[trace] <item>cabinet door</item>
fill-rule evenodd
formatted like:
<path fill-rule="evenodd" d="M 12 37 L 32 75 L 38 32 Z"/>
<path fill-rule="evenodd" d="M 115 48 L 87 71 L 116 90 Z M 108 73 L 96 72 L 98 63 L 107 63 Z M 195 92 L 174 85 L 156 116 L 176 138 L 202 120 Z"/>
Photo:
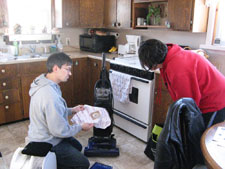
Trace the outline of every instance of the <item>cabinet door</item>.
<path fill-rule="evenodd" d="M 72 107 L 74 105 L 73 102 L 74 95 L 73 94 L 73 76 L 70 76 L 70 77 L 67 82 L 62 82 L 58 85 L 60 85 L 60 88 L 62 92 L 62 96 L 65 100 L 67 104 L 68 107 Z M 73 72 L 73 70 L 70 71 Z"/>
<path fill-rule="evenodd" d="M 63 27 L 78 27 L 79 25 L 79 6 L 80 0 L 63 0 L 62 3 L 62 17 Z"/>
<path fill-rule="evenodd" d="M 89 81 L 90 79 L 89 86 L 89 102 L 92 106 L 94 103 L 94 88 L 95 84 L 100 78 L 101 64 L 101 60 L 93 59 L 88 58 L 88 62 L 89 74 Z"/>
<path fill-rule="evenodd" d="M 168 3 L 168 16 L 170 24 L 172 29 L 177 30 L 190 31 L 191 29 L 192 16 L 192 12 L 194 0 L 169 0 Z"/>
<path fill-rule="evenodd" d="M 126 28 L 130 28 L 131 24 L 131 0 L 117 0 L 117 26 L 120 27 Z"/>
<path fill-rule="evenodd" d="M 80 0 L 80 26 L 88 28 L 89 27 L 94 28 L 99 27 L 103 27 L 104 15 L 104 0 Z"/>
<path fill-rule="evenodd" d="M 74 105 L 83 104 L 88 104 L 89 93 L 88 92 L 89 79 L 88 76 L 88 69 L 87 58 L 82 58 L 78 59 L 74 59 L 73 62 L 73 69 L 74 87 Z"/>
<path fill-rule="evenodd" d="M 92 106 L 94 103 L 94 87 L 96 82 L 100 79 L 100 75 L 102 67 L 102 60 L 88 58 L 88 62 L 89 74 L 89 80 L 90 80 L 88 88 L 89 93 L 88 94 L 89 98 L 89 102 Z M 107 61 L 105 65 L 107 70 L 109 70 L 110 66 L 110 63 L 108 62 Z"/>
<path fill-rule="evenodd" d="M 104 6 L 105 4 L 105 9 L 104 14 L 105 12 L 104 23 L 105 27 L 109 28 L 116 27 L 117 17 L 117 7 L 116 7 L 117 5 L 117 1 L 115 0 L 106 0 Z"/>
<path fill-rule="evenodd" d="M 173 102 L 173 101 L 166 87 L 162 78 L 159 74 L 155 74 L 156 79 L 155 84 L 154 101 L 154 108 L 153 115 L 152 126 L 157 123 L 159 124 L 163 124 L 165 122 L 167 113 L 169 107 Z"/>
<path fill-rule="evenodd" d="M 33 81 L 39 74 L 32 74 L 34 75 L 30 75 L 22 76 L 21 78 L 22 94 L 23 106 L 24 114 L 24 118 L 29 118 L 29 112 L 30 98 L 29 94 L 30 86 Z"/>
<path fill-rule="evenodd" d="M 30 86 L 34 79 L 40 75 L 40 74 L 45 73 L 47 72 L 46 63 L 45 61 L 43 61 L 39 62 L 25 63 L 19 64 L 19 73 L 21 76 L 22 97 L 23 103 L 24 118 L 28 118 L 29 116 L 29 112 L 30 98 L 29 94 Z"/>
<path fill-rule="evenodd" d="M 17 103 L 6 104 L 0 105 L 0 124 L 3 123 L 11 122 L 14 121 L 23 119 L 23 114 L 21 108 L 21 103 L 17 102 Z"/>

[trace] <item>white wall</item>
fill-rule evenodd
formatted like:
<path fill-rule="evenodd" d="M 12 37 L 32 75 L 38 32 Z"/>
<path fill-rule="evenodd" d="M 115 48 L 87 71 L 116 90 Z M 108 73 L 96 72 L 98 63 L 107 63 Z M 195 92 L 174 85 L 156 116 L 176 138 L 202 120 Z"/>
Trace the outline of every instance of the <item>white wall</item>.
<path fill-rule="evenodd" d="M 199 45 L 205 43 L 206 33 L 195 33 L 180 31 L 174 31 L 166 29 L 150 29 L 144 30 L 138 29 L 134 30 L 130 29 L 120 29 L 116 30 L 112 30 L 110 31 L 115 31 L 119 33 L 119 37 L 117 41 L 118 44 L 125 44 L 126 42 L 126 36 L 124 36 L 128 34 L 135 35 L 141 35 L 143 40 L 152 39 L 152 38 L 161 40 L 162 42 L 167 43 L 175 43 L 180 45 L 189 46 L 194 49 L 199 48 Z"/>
<path fill-rule="evenodd" d="M 79 48 L 79 35 L 84 33 L 85 31 L 86 33 L 86 29 L 76 28 L 62 28 L 64 29 L 60 29 L 60 33 L 62 42 L 64 44 L 66 44 L 66 38 L 68 38 L 69 36 L 70 40 L 70 45 L 75 47 Z"/>

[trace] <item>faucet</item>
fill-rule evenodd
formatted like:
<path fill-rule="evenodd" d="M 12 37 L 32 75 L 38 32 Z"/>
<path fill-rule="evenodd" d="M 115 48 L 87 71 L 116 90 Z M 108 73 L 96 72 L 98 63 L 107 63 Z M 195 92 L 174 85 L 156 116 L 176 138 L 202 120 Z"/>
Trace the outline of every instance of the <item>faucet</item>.
<path fill-rule="evenodd" d="M 30 45 L 29 48 L 31 53 L 34 54 L 36 51 L 36 45 Z"/>

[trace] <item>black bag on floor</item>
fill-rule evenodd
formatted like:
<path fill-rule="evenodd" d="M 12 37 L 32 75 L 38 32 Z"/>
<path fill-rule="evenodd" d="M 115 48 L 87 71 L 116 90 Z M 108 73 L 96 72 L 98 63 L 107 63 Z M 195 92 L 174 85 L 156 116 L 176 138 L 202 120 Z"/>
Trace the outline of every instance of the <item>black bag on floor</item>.
<path fill-rule="evenodd" d="M 150 159 L 154 161 L 156 152 L 156 147 L 157 141 L 163 127 L 163 125 L 159 124 L 155 124 L 153 129 L 152 132 L 152 133 L 147 143 L 147 145 L 144 151 L 145 155 L 150 158 Z"/>

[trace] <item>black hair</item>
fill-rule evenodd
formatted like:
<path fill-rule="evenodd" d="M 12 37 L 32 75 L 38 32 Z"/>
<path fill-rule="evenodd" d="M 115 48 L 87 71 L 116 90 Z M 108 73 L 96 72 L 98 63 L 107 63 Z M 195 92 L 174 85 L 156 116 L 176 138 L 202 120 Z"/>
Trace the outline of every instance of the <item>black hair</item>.
<path fill-rule="evenodd" d="M 138 51 L 139 57 L 140 62 L 142 67 L 145 68 L 146 65 L 150 70 L 154 65 L 155 65 L 163 63 L 167 54 L 168 50 L 166 45 L 160 41 L 155 39 L 150 39 L 143 42 L 142 43 Z"/>
<path fill-rule="evenodd" d="M 55 53 L 49 56 L 47 60 L 47 64 L 45 65 L 47 65 L 48 73 L 51 73 L 53 70 L 54 65 L 57 65 L 59 68 L 63 67 L 61 66 L 65 64 L 68 65 L 72 65 L 72 60 L 69 56 L 62 52 L 57 52 L 59 53 Z"/>

